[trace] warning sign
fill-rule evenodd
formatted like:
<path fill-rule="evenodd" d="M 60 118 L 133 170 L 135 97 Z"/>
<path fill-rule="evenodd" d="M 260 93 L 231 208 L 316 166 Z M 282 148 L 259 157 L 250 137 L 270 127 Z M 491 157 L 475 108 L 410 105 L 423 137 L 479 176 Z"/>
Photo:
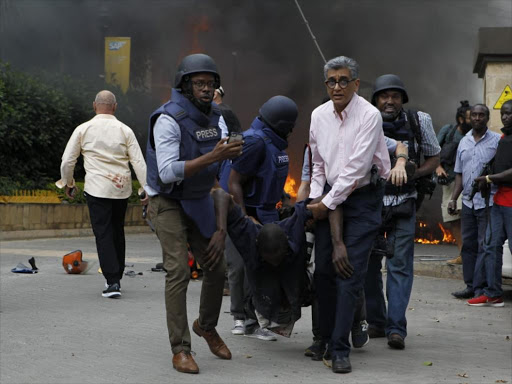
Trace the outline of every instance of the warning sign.
<path fill-rule="evenodd" d="M 497 109 L 497 110 L 501 109 L 501 108 L 503 104 L 504 103 L 509 100 L 512 100 L 512 91 L 510 86 L 508 84 L 504 89 L 494 106 L 493 109 Z"/>

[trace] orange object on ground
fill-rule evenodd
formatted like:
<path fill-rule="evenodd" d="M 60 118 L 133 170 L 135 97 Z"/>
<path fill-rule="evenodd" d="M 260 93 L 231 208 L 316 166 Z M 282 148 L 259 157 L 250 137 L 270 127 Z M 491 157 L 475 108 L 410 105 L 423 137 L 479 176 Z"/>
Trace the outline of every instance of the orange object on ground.
<path fill-rule="evenodd" d="M 63 256 L 63 261 L 62 263 L 65 270 L 68 274 L 79 274 L 83 272 L 87 269 L 88 263 L 87 261 L 82 260 L 82 250 L 77 250 Z"/>

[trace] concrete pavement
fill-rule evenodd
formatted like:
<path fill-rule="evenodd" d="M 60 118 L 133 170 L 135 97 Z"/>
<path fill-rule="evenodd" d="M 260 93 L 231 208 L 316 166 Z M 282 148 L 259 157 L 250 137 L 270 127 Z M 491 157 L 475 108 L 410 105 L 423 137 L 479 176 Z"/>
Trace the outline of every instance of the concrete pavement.
<path fill-rule="evenodd" d="M 161 259 L 158 241 L 153 234 L 129 234 L 127 238 L 127 264 L 133 264 L 128 270 L 143 272 L 143 276 L 124 277 L 122 282 L 123 296 L 119 301 L 101 298 L 104 280 L 97 272 L 98 261 L 86 275 L 67 275 L 61 266 L 62 254 L 81 248 L 87 260 L 96 260 L 94 237 L 44 239 L 20 241 L 2 241 L 0 245 L 0 383 L 297 383 L 481 383 L 512 382 L 512 289 L 506 286 L 506 306 L 502 308 L 473 308 L 451 297 L 450 292 L 464 287 L 460 280 L 416 276 L 408 313 L 409 331 L 404 352 L 391 350 L 384 339 L 372 339 L 365 348 L 351 352 L 353 372 L 347 375 L 335 375 L 320 362 L 315 362 L 303 356 L 303 351 L 311 342 L 310 308 L 305 308 L 290 340 L 280 337 L 277 342 L 265 342 L 231 334 L 232 319 L 229 313 L 229 297 L 225 297 L 217 329 L 233 353 L 233 361 L 221 361 L 210 353 L 204 340 L 192 335 L 193 348 L 201 372 L 198 376 L 181 374 L 172 369 L 171 354 L 166 327 L 163 292 L 164 273 L 149 271 Z M 419 266 L 430 258 L 453 257 L 454 247 L 420 246 L 416 251 Z M 188 293 L 188 314 L 190 325 L 197 316 L 201 281 L 190 281 Z M 11 274 L 10 269 L 34 256 L 40 272 L 34 275 Z"/>

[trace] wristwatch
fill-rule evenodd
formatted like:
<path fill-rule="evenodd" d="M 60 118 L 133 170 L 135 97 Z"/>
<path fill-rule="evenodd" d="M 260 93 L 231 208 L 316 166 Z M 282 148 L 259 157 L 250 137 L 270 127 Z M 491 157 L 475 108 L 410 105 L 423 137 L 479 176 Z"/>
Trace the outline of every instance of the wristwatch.
<path fill-rule="evenodd" d="M 492 183 L 492 181 L 489 177 L 489 175 L 486 175 L 485 177 L 486 181 L 488 184 Z"/>
<path fill-rule="evenodd" d="M 408 156 L 409 155 L 403 154 L 399 154 L 396 156 L 398 160 L 398 158 L 403 158 L 407 161 L 409 159 Z"/>

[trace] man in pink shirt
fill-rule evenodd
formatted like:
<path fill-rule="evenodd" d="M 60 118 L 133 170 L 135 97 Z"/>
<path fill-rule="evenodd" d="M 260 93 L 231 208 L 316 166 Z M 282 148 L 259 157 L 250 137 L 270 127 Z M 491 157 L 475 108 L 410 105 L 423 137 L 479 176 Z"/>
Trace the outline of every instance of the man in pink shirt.
<path fill-rule="evenodd" d="M 382 128 L 382 117 L 377 109 L 357 94 L 360 82 L 358 77 L 359 67 L 356 61 L 347 57 L 341 56 L 330 60 L 323 68 L 327 92 L 331 100 L 315 109 L 311 116 L 310 138 L 313 166 L 310 199 L 328 193 L 322 201 L 309 207 L 313 211 L 323 211 L 324 215 L 342 204 L 344 213 L 343 228 L 343 237 L 339 236 L 339 228 L 331 228 L 328 220 L 318 221 L 315 234 L 316 258 L 315 281 L 319 305 L 320 333 L 330 343 L 323 360 L 328 364 L 331 359 L 334 373 L 346 373 L 351 372 L 349 339 L 358 295 L 364 284 L 370 250 L 381 223 L 383 183 L 375 180 L 387 179 L 390 172 L 390 160 Z"/>

